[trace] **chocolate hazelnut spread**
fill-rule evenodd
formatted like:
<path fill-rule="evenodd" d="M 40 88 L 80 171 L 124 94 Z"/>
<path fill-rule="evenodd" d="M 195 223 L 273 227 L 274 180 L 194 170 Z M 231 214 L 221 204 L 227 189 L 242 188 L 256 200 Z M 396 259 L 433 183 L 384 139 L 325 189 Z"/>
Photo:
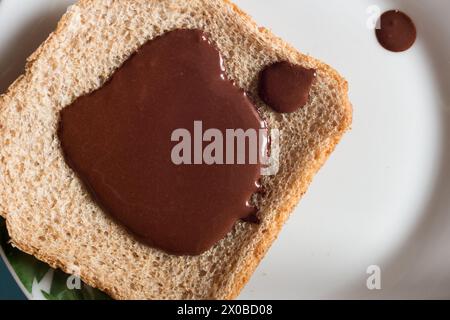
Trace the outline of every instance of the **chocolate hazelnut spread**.
<path fill-rule="evenodd" d="M 122 224 L 142 242 L 170 253 L 182 255 L 196 255 L 205 252 L 225 236 L 239 219 L 254 220 L 255 208 L 248 203 L 252 196 L 258 190 L 261 171 L 261 162 L 240 164 L 206 164 L 201 161 L 190 165 L 174 163 L 171 154 L 178 141 L 172 140 L 174 131 L 181 128 L 195 136 L 194 124 L 201 121 L 204 130 L 217 129 L 223 133 L 228 129 L 257 130 L 265 129 L 264 123 L 249 98 L 227 78 L 219 52 L 201 30 L 174 30 L 146 43 L 118 69 L 109 81 L 101 88 L 77 99 L 74 103 L 62 110 L 58 134 L 67 163 L 78 175 L 92 196 L 104 210 Z M 193 139 L 192 150 L 206 146 L 207 142 Z"/>
<path fill-rule="evenodd" d="M 397 10 L 393 10 L 385 12 L 380 16 L 379 27 L 376 31 L 376 35 L 379 42 L 384 48 L 390 51 L 397 52 L 405 51 L 412 47 L 416 40 L 417 36 L 416 28 L 411 18 L 404 13 Z"/>
<path fill-rule="evenodd" d="M 315 78 L 316 72 L 314 69 L 307 69 L 301 66 L 285 61 L 281 61 L 268 66 L 260 73 L 259 88 L 259 94 L 262 100 L 274 110 L 280 113 L 291 113 L 295 112 L 307 104 L 309 97 L 310 89 Z"/>

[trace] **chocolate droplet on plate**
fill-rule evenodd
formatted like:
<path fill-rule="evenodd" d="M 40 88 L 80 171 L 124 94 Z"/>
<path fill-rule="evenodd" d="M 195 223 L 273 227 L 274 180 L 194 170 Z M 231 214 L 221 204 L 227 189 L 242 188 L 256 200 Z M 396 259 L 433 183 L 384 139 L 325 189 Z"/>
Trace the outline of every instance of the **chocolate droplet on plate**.
<path fill-rule="evenodd" d="M 259 87 L 259 94 L 262 100 L 274 110 L 280 113 L 292 113 L 300 109 L 308 103 L 310 89 L 316 75 L 316 70 L 312 69 L 307 69 L 303 67 L 286 61 L 282 61 L 273 64 L 265 68 L 260 74 Z"/>
<path fill-rule="evenodd" d="M 376 36 L 380 44 L 387 50 L 395 52 L 402 52 L 408 50 L 415 43 L 417 36 L 416 28 L 411 18 L 404 13 L 397 10 L 393 10 L 385 12 L 381 15 L 378 27 L 376 30 Z"/>

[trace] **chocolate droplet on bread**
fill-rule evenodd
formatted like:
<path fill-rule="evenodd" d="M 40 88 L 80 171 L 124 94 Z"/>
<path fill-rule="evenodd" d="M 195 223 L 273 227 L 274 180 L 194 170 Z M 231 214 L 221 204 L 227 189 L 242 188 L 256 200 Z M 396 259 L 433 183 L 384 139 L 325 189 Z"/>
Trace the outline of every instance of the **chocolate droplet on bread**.
<path fill-rule="evenodd" d="M 309 93 L 317 72 L 313 69 L 307 69 L 303 67 L 286 61 L 281 61 L 268 66 L 261 72 L 259 82 L 259 94 L 261 99 L 274 110 L 280 113 L 291 113 L 295 112 L 307 104 L 309 99 Z"/>

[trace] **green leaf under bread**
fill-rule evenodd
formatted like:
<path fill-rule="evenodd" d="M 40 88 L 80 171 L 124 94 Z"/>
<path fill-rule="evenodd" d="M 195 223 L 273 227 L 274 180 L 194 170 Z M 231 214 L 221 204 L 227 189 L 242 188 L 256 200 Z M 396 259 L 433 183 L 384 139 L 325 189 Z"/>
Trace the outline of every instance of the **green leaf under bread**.
<path fill-rule="evenodd" d="M 21 251 L 12 247 L 8 242 L 9 238 L 7 231 L 5 219 L 0 218 L 0 244 L 9 262 L 27 291 L 31 294 L 34 280 L 41 282 L 44 277 L 51 269 L 48 265 Z M 82 283 L 81 290 L 70 290 L 67 286 L 68 275 L 59 270 L 55 270 L 51 285 L 50 292 L 41 291 L 44 297 L 48 300 L 108 300 L 111 298 L 99 290 L 90 287 Z"/>

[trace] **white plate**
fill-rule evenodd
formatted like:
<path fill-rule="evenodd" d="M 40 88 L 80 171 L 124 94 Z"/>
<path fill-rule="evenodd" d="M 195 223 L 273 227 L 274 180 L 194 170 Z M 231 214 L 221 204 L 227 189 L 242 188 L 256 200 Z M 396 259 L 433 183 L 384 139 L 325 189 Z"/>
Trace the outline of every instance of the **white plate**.
<path fill-rule="evenodd" d="M 329 299 L 362 298 L 450 298 L 450 112 L 450 2 L 446 0 L 348 0 L 344 1 L 324 0 L 236 0 L 237 4 L 254 17 L 260 24 L 270 28 L 301 50 L 325 61 L 336 68 L 348 79 L 355 115 L 353 129 L 344 139 L 319 175 L 242 294 L 241 299 L 257 299 L 324 298 Z M 70 0 L 1 0 L 0 8 L 0 91 L 20 73 L 26 57 L 42 41 Z M 404 53 L 390 53 L 379 46 L 367 23 L 371 16 L 367 9 L 375 4 L 382 10 L 397 8 L 409 14 L 418 26 L 418 41 L 412 49 Z M 369 290 L 366 285 L 368 267 L 374 265 L 381 269 L 381 290 Z"/>

